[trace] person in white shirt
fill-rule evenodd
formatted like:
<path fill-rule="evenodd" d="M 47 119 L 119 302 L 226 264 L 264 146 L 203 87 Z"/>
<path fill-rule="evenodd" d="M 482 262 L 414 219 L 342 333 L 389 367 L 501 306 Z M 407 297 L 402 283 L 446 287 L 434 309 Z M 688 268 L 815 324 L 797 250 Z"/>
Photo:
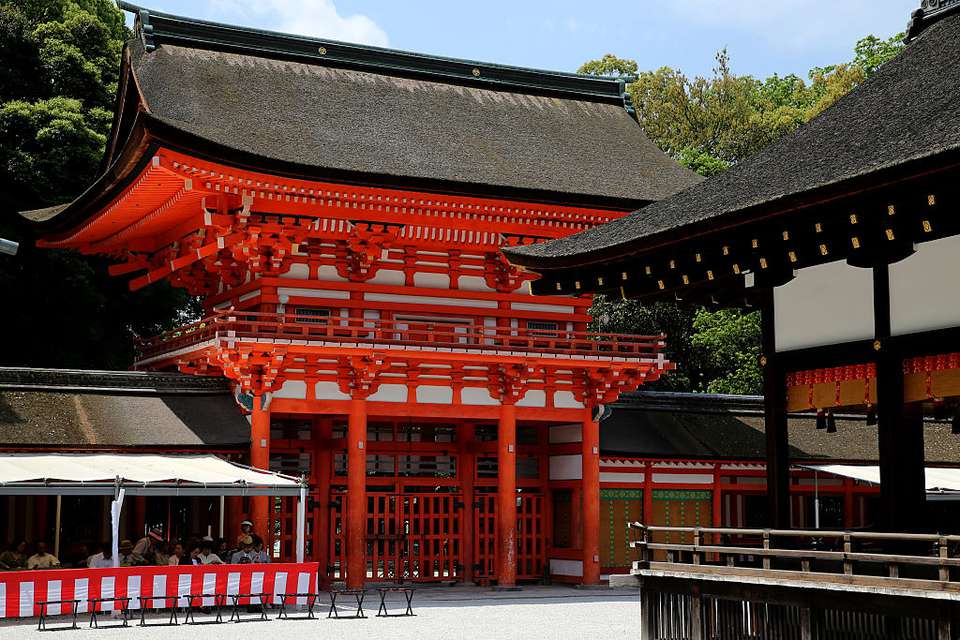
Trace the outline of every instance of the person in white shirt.
<path fill-rule="evenodd" d="M 27 560 L 27 568 L 31 570 L 38 569 L 51 569 L 61 567 L 60 562 L 57 557 L 52 554 L 47 553 L 46 543 L 41 541 L 37 543 L 37 552 Z"/>
<path fill-rule="evenodd" d="M 211 538 L 205 536 L 202 541 L 200 554 L 198 557 L 200 564 L 206 565 L 211 564 L 223 564 L 222 559 L 217 554 L 213 553 L 213 542 Z"/>
<path fill-rule="evenodd" d="M 110 542 L 107 542 L 102 545 L 99 552 L 88 557 L 87 562 L 87 568 L 110 568 L 113 566 L 112 557 L 112 546 Z"/>

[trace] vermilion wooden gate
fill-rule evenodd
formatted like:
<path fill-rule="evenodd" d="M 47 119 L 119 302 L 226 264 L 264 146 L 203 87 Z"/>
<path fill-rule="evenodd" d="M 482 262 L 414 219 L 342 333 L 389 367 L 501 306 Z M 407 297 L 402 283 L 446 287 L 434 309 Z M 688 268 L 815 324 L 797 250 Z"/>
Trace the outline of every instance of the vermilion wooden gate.
<path fill-rule="evenodd" d="M 520 495 L 520 503 L 517 508 L 517 580 L 538 580 L 544 578 L 545 560 L 545 535 L 542 510 L 544 505 L 543 496 L 539 494 L 525 493 Z M 476 565 L 475 576 L 479 579 L 496 579 L 498 546 L 496 532 L 497 496 L 490 494 L 484 494 L 477 497 L 474 513 L 474 527 L 475 535 L 474 556 Z"/>
<path fill-rule="evenodd" d="M 464 515 L 461 498 L 458 494 L 372 493 L 368 493 L 367 529 L 367 579 L 379 581 L 411 581 L 422 582 L 456 580 L 461 575 L 463 559 L 461 519 Z M 345 556 L 344 529 L 342 514 L 343 496 L 335 496 L 332 503 L 330 542 L 330 578 L 337 580 L 344 579 Z"/>

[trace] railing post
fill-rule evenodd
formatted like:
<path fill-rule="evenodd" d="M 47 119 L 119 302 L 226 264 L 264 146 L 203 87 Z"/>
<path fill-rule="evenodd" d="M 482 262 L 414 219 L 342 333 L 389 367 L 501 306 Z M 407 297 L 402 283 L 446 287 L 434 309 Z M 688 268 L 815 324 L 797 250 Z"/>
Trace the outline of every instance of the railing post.
<path fill-rule="evenodd" d="M 698 526 L 693 533 L 693 548 L 692 561 L 694 565 L 701 565 L 701 553 L 700 548 L 702 544 L 702 533 Z"/>
<path fill-rule="evenodd" d="M 763 548 L 765 551 L 769 551 L 771 547 L 770 538 L 770 533 L 768 529 L 763 532 Z M 764 555 L 762 563 L 764 569 L 771 569 L 771 560 L 769 555 Z"/>
<path fill-rule="evenodd" d="M 938 548 L 938 556 L 942 561 L 947 559 L 949 556 L 948 542 L 946 538 L 940 537 L 937 544 Z M 942 562 L 940 563 L 939 570 L 939 580 L 942 582 L 950 582 L 950 569 L 948 565 Z"/>
<path fill-rule="evenodd" d="M 848 558 L 848 554 L 852 553 L 852 539 L 849 533 L 845 533 L 843 537 L 843 548 L 844 554 L 843 569 L 845 575 L 853 575 L 853 562 Z"/>

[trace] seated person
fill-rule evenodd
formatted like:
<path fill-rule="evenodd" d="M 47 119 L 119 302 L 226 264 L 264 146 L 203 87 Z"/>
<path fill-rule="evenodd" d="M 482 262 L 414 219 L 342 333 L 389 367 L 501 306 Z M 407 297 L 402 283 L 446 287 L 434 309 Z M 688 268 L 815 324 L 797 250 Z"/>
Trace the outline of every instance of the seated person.
<path fill-rule="evenodd" d="M 0 571 L 10 571 L 25 570 L 27 567 L 27 544 L 25 540 L 14 544 L 6 551 L 0 554 Z"/>
<path fill-rule="evenodd" d="M 231 564 L 244 564 L 256 562 L 256 555 L 253 548 L 253 538 L 250 536 L 246 536 L 240 539 L 240 550 L 234 553 L 230 560 Z"/>
<path fill-rule="evenodd" d="M 197 558 L 200 564 L 206 565 L 211 564 L 223 564 L 222 560 L 218 555 L 213 552 L 213 548 L 214 544 L 212 538 L 205 536 L 201 542 L 200 552 Z"/>
<path fill-rule="evenodd" d="M 119 545 L 119 562 L 120 566 L 141 566 L 145 564 L 145 560 L 134 552 L 134 544 L 129 540 L 122 540 Z"/>
<path fill-rule="evenodd" d="M 268 553 L 264 547 L 264 542 L 262 538 L 254 534 L 253 541 L 254 563 L 268 563 L 271 561 Z"/>
<path fill-rule="evenodd" d="M 41 541 L 37 543 L 37 552 L 27 560 L 27 568 L 32 570 L 37 569 L 48 569 L 59 568 L 61 565 L 59 559 L 55 556 L 47 552 L 47 547 L 45 542 Z"/>

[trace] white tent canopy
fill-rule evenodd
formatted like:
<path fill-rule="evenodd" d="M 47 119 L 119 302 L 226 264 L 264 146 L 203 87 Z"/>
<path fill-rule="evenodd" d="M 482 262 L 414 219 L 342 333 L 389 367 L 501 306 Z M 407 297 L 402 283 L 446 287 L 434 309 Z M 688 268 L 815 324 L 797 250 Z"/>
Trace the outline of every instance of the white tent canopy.
<path fill-rule="evenodd" d="M 212 455 L 85 454 L 0 454 L 0 495 L 58 495 L 55 549 L 59 547 L 60 495 L 109 495 L 113 497 L 111 508 L 112 538 L 112 558 L 116 567 L 119 561 L 118 544 L 120 515 L 125 495 L 162 496 L 221 496 L 221 533 L 223 528 L 223 496 L 232 495 L 265 496 L 294 496 L 298 497 L 296 552 L 297 562 L 303 562 L 305 547 L 305 510 L 307 486 L 304 480 L 268 471 L 235 464 Z"/>
<path fill-rule="evenodd" d="M 956 468 L 934 467 L 926 467 L 925 472 L 925 485 L 928 496 L 933 497 L 939 496 L 946 497 L 956 493 L 960 493 L 960 469 Z M 879 466 L 833 465 L 803 465 L 808 469 L 854 479 L 879 485 L 881 483 Z"/>
<path fill-rule="evenodd" d="M 114 495 L 118 488 L 124 488 L 129 495 L 299 495 L 302 482 L 292 477 L 235 464 L 212 455 L 83 454 L 1 454 L 0 459 L 0 494 L 55 494 L 62 495 L 105 494 Z"/>

